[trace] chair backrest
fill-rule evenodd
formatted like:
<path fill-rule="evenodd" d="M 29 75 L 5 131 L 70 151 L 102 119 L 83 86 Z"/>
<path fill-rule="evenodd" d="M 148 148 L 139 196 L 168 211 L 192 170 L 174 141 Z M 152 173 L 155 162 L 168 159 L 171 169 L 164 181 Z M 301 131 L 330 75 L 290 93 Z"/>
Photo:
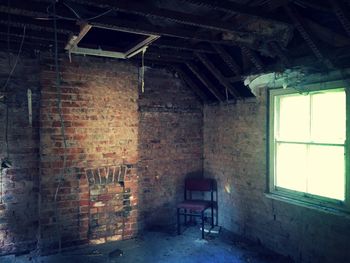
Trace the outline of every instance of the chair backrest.
<path fill-rule="evenodd" d="M 185 191 L 213 191 L 213 179 L 201 178 L 199 179 L 187 179 L 185 182 Z"/>

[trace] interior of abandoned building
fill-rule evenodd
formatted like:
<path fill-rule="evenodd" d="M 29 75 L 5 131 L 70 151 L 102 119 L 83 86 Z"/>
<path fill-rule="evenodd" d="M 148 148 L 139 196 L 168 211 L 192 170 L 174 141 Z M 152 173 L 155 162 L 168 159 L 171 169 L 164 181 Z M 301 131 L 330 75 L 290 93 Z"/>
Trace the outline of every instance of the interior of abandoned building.
<path fill-rule="evenodd" d="M 343 0 L 125 0 L 0 0 L 0 152 L 1 164 L 0 187 L 0 262 L 7 262 L 270 262 L 316 262 L 335 263 L 350 262 L 350 182 L 349 167 L 350 105 L 350 1 Z M 177 234 L 177 206 L 184 200 L 185 180 L 211 179 L 214 184 L 214 215 L 207 209 L 202 218 L 187 216 L 187 220 L 180 218 L 181 233 Z M 198 192 L 195 198 L 206 198 L 207 194 Z"/>

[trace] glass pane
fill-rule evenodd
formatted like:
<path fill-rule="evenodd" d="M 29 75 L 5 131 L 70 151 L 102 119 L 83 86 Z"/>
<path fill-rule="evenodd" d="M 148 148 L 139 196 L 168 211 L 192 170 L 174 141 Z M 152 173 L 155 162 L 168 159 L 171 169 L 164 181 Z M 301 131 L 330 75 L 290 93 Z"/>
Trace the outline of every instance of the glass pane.
<path fill-rule="evenodd" d="M 333 92 L 318 94 L 311 95 L 312 101 L 312 140 L 316 142 L 341 143 L 344 143 L 345 139 L 346 127 L 346 100 L 344 91 L 340 91 L 338 92 Z"/>
<path fill-rule="evenodd" d="M 296 95 L 294 96 L 281 96 L 280 99 L 279 125 L 279 130 L 276 132 L 279 136 L 278 140 L 299 141 L 304 141 L 309 140 L 310 125 L 309 112 L 309 96 L 303 95 Z"/>
<path fill-rule="evenodd" d="M 319 146 L 311 145 L 309 149 L 309 175 L 307 189 L 308 193 L 326 197 L 333 198 L 339 200 L 344 200 L 345 196 L 345 168 L 344 147 L 336 146 Z"/>
<path fill-rule="evenodd" d="M 276 149 L 276 170 L 275 185 L 281 187 L 293 190 L 304 192 L 306 191 L 307 163 L 307 146 L 300 144 L 294 144 L 278 143 Z"/>

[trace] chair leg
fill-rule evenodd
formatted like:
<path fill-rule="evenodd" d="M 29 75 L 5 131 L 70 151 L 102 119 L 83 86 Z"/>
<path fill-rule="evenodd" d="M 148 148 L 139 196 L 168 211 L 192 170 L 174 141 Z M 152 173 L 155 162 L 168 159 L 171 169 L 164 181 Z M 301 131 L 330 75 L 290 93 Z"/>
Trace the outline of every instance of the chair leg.
<path fill-rule="evenodd" d="M 201 217 L 202 223 L 201 221 L 202 227 L 202 239 L 204 239 L 204 211 L 202 211 L 201 213 Z"/>
<path fill-rule="evenodd" d="M 212 229 L 214 226 L 214 209 L 212 205 L 211 207 L 211 223 Z"/>
<path fill-rule="evenodd" d="M 177 230 L 179 236 L 180 234 L 180 208 L 177 208 Z"/>
<path fill-rule="evenodd" d="M 184 219 L 184 224 L 186 227 L 187 223 L 187 214 L 186 216 L 187 212 L 187 209 L 184 209 L 184 214 L 185 212 Z"/>

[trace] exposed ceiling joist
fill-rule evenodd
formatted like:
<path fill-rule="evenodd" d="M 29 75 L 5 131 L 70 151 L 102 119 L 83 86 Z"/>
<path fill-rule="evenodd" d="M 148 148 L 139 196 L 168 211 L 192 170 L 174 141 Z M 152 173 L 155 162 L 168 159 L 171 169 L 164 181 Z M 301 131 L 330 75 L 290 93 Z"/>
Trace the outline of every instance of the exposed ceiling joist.
<path fill-rule="evenodd" d="M 345 36 L 338 33 L 326 27 L 321 25 L 310 19 L 305 19 L 304 17 L 305 24 L 314 34 L 316 36 L 321 40 L 328 44 L 328 45 L 336 47 L 340 47 L 349 46 L 350 44 L 350 38 L 345 35 Z"/>
<path fill-rule="evenodd" d="M 186 83 L 201 100 L 202 102 L 206 102 L 208 99 L 204 92 L 200 89 L 188 75 L 188 74 L 183 71 L 179 66 L 175 66 L 177 67 L 174 67 L 175 71 L 179 74 L 180 78 Z"/>
<path fill-rule="evenodd" d="M 206 67 L 215 77 L 220 83 L 223 87 L 224 86 L 227 91 L 236 99 L 240 96 L 239 95 L 238 93 L 232 86 L 229 82 L 222 74 L 211 62 L 204 54 L 196 53 L 195 53 L 197 57 Z"/>
<path fill-rule="evenodd" d="M 197 66 L 192 63 L 187 62 L 186 65 L 192 72 L 202 83 L 205 87 L 206 86 L 209 91 L 221 102 L 223 102 L 225 98 L 224 97 L 216 88 L 206 76 L 199 70 Z"/>
<path fill-rule="evenodd" d="M 240 67 L 234 59 L 228 53 L 224 48 L 217 44 L 213 44 L 212 46 L 221 58 L 226 64 L 230 69 L 233 72 L 237 75 L 241 75 L 242 71 Z"/>
<path fill-rule="evenodd" d="M 265 67 L 263 63 L 257 55 L 251 50 L 250 49 L 243 46 L 241 46 L 242 53 L 245 54 L 254 65 L 257 69 L 257 70 L 261 72 L 264 71 L 264 67 Z"/>
<path fill-rule="evenodd" d="M 339 0 L 329 0 L 329 4 L 330 3 L 335 14 L 345 30 L 348 35 L 350 36 L 350 19 L 344 12 L 338 1 Z"/>
<path fill-rule="evenodd" d="M 302 37 L 308 45 L 313 52 L 316 57 L 329 68 L 333 68 L 333 66 L 331 62 L 324 56 L 318 47 L 315 41 L 311 35 L 308 32 L 301 17 L 298 14 L 291 6 L 284 6 L 284 8 L 287 14 L 293 22 L 294 23 L 296 28 L 299 32 Z"/>
<path fill-rule="evenodd" d="M 162 19 L 180 24 L 197 27 L 209 30 L 215 30 L 221 32 L 228 32 L 232 34 L 232 38 L 231 41 L 242 44 L 251 45 L 255 45 L 257 40 L 258 39 L 265 36 L 260 36 L 255 32 L 239 31 L 234 29 L 230 23 L 222 22 L 208 19 L 208 18 L 192 14 L 188 14 L 171 10 L 152 7 L 148 5 L 136 3 L 131 1 L 119 0 L 120 1 L 102 0 L 98 1 L 78 0 L 70 0 L 73 2 L 99 8 L 107 9 L 111 9 L 118 12 L 121 12 L 143 16 L 149 18 L 153 18 Z"/>
<path fill-rule="evenodd" d="M 271 22 L 284 25 L 288 24 L 283 21 L 271 18 L 270 16 L 263 13 L 263 10 L 252 7 L 248 7 L 247 5 L 243 5 L 236 2 L 229 1 L 215 0 L 181 0 L 183 1 L 193 3 L 201 6 L 205 6 L 210 8 L 216 10 L 222 11 L 227 13 L 236 15 L 238 14 L 250 16 L 254 17 L 258 19 L 271 21 Z"/>
<path fill-rule="evenodd" d="M 284 66 L 288 67 L 290 66 L 290 62 L 288 58 L 284 53 L 281 48 L 278 44 L 279 43 L 273 42 L 271 42 L 269 43 L 270 47 L 273 51 L 280 59 L 284 65 Z"/>
<path fill-rule="evenodd" d="M 215 54 L 217 53 L 213 50 L 209 48 L 201 46 L 200 47 L 198 46 L 193 45 L 187 41 L 179 41 L 173 40 L 173 41 L 161 39 L 160 39 L 155 42 L 151 45 L 154 46 L 158 47 L 161 49 L 170 49 L 186 51 L 197 52 L 211 54 Z"/>
<path fill-rule="evenodd" d="M 229 40 L 223 40 L 222 38 L 205 33 L 193 34 L 193 31 L 175 28 L 164 28 L 152 25 L 148 23 L 138 23 L 134 21 L 128 21 L 124 19 L 106 17 L 102 19 L 91 21 L 90 24 L 102 27 L 109 27 L 115 29 L 130 31 L 134 31 L 136 33 L 141 33 L 145 34 L 166 36 L 188 40 L 201 41 L 203 42 L 214 43 L 231 46 L 236 46 L 237 44 Z M 48 13 L 21 8 L 20 6 L 14 6 L 11 3 L 11 7 L 0 3 L 0 12 L 9 13 L 11 14 L 11 26 L 21 25 L 22 28 L 25 23 L 28 28 L 39 31 L 44 31 L 53 32 L 53 27 L 51 21 L 35 20 L 36 17 L 46 17 Z M 67 23 L 58 27 L 58 33 L 66 34 L 69 35 L 73 33 L 77 33 L 79 28 L 78 26 L 69 26 Z M 2 20 L 0 17 L 0 23 L 5 24 L 9 22 L 4 17 Z M 52 2 L 49 0 L 34 0 L 47 3 Z"/>

